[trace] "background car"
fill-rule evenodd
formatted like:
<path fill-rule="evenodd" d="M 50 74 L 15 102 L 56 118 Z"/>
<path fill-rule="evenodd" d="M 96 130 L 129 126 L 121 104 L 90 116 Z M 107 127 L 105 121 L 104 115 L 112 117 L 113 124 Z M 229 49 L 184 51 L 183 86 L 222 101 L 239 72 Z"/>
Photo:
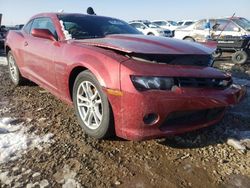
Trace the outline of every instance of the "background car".
<path fill-rule="evenodd" d="M 239 36 L 250 35 L 250 25 L 248 22 L 244 22 L 238 19 L 227 19 L 223 18 L 221 19 L 208 19 L 210 20 L 204 19 L 200 20 L 189 26 L 188 27 L 176 29 L 175 34 L 175 38 L 183 40 L 202 42 L 206 41 L 209 35 L 212 39 L 216 39 L 217 37 L 232 36 Z M 209 20 L 210 28 L 206 28 L 206 24 L 207 24 Z"/>
<path fill-rule="evenodd" d="M 145 20 L 140 20 L 136 21 L 133 21 L 129 22 L 130 25 L 135 28 L 139 31 L 143 33 L 145 35 L 153 35 L 158 36 L 171 37 L 173 36 L 173 32 L 172 31 L 168 29 L 164 29 L 155 24 Z"/>
<path fill-rule="evenodd" d="M 178 27 L 176 22 L 174 21 L 160 20 L 156 20 L 151 22 L 157 25 L 162 28 L 171 30 L 172 31 L 173 31 Z"/>
<path fill-rule="evenodd" d="M 193 24 L 195 21 L 189 20 L 181 20 L 183 21 L 178 21 L 177 24 L 178 27 L 182 27 L 185 26 L 185 27 Z"/>

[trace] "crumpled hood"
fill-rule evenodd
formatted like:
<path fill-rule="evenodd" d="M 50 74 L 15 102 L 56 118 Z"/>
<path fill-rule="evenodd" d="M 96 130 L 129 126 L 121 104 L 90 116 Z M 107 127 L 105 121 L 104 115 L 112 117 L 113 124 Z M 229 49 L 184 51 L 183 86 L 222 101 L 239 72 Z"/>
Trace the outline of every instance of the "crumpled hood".
<path fill-rule="evenodd" d="M 132 53 L 153 54 L 190 54 L 205 55 L 213 53 L 215 50 L 215 48 L 210 48 L 200 44 L 194 42 L 190 42 L 164 37 L 160 37 L 140 35 L 127 35 L 117 34 L 115 35 L 109 35 L 104 38 L 89 39 L 79 40 L 75 40 L 73 43 L 77 45 L 87 45 L 100 47 L 110 49 L 127 53 Z"/>

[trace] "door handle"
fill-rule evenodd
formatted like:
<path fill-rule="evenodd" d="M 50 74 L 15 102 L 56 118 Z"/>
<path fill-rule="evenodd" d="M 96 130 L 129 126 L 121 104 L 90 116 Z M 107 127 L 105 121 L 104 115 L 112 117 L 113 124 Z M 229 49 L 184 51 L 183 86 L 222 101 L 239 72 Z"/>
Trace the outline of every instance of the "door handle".
<path fill-rule="evenodd" d="M 28 46 L 28 42 L 26 40 L 24 43 L 24 46 Z"/>

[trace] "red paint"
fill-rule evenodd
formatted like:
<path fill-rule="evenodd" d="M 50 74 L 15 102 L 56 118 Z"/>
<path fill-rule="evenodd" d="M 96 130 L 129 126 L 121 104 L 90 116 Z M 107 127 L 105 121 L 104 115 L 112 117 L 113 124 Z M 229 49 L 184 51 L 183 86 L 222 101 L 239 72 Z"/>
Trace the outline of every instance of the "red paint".
<path fill-rule="evenodd" d="M 229 76 L 211 67 L 187 66 L 183 66 L 140 62 L 115 52 L 117 51 L 129 53 L 184 54 L 210 54 L 213 50 L 199 44 L 185 42 L 177 40 L 158 37 L 123 35 L 114 35 L 106 37 L 102 39 L 92 39 L 75 41 L 73 40 L 66 41 L 56 14 L 50 13 L 48 14 L 42 14 L 32 17 L 50 17 L 55 25 L 58 34 L 59 40 L 55 41 L 48 39 L 34 37 L 23 32 L 12 31 L 8 33 L 6 44 L 12 51 L 23 76 L 35 82 L 66 102 L 72 105 L 72 100 L 70 95 L 69 80 L 71 74 L 74 69 L 80 67 L 90 70 L 96 77 L 105 91 L 109 89 L 117 90 L 122 92 L 122 96 L 116 96 L 107 94 L 114 113 L 116 134 L 120 137 L 133 140 L 140 140 L 159 137 L 186 132 L 211 125 L 219 121 L 224 116 L 222 114 L 214 119 L 209 121 L 204 120 L 194 124 L 188 124 L 184 126 L 170 126 L 161 131 L 159 127 L 167 116 L 172 112 L 181 111 L 198 110 L 229 106 L 238 102 L 245 94 L 245 90 L 241 88 L 229 88 L 222 90 L 217 89 L 195 88 L 178 88 L 173 91 L 150 91 L 140 92 L 135 89 L 130 79 L 130 75 L 182 77 L 225 78 Z M 155 113 L 159 115 L 159 119 L 155 124 L 148 126 L 143 123 L 143 117 L 149 113 Z M 49 35 L 40 31 L 40 35 Z M 35 30 L 33 34 L 39 34 Z"/>

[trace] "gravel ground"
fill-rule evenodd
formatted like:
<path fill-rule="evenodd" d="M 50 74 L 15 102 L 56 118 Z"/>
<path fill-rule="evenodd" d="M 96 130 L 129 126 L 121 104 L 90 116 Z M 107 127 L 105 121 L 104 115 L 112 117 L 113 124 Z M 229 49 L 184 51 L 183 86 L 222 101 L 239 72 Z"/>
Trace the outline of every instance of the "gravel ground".
<path fill-rule="evenodd" d="M 20 121 L 27 129 L 27 134 L 34 134 L 40 136 L 51 134 L 51 142 L 42 146 L 28 149 L 19 157 L 4 163 L 0 163 L 0 187 L 71 187 L 136 187 L 140 188 L 159 187 L 250 187 L 250 154 L 249 150 L 250 144 L 250 100 L 249 96 L 237 106 L 229 109 L 221 123 L 211 127 L 183 135 L 140 142 L 126 141 L 117 138 L 113 140 L 96 140 L 85 135 L 78 124 L 72 108 L 63 103 L 41 88 L 31 83 L 26 86 L 14 88 L 9 80 L 7 68 L 4 64 L 5 59 L 0 57 L 0 118 L 12 117 Z M 248 92 L 250 92 L 250 78 L 247 72 L 250 68 L 246 66 L 243 71 L 234 71 L 235 81 L 239 83 L 248 84 Z M 216 63 L 217 67 L 223 67 L 227 61 L 221 60 Z"/>

